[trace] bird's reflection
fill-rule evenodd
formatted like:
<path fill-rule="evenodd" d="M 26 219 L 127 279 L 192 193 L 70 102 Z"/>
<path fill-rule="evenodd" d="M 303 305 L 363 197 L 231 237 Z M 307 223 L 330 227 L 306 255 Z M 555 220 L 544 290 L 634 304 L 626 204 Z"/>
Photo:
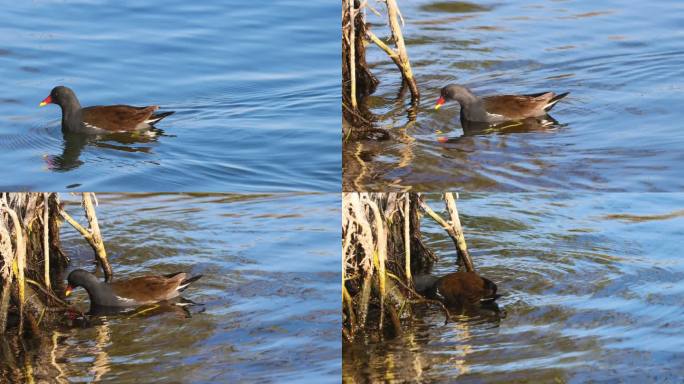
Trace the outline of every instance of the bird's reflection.
<path fill-rule="evenodd" d="M 116 307 L 92 306 L 88 313 L 91 317 L 110 316 L 119 316 L 131 318 L 136 317 L 150 317 L 168 313 L 175 314 L 180 317 L 191 318 L 194 308 L 203 307 L 199 304 L 183 298 L 177 298 L 177 299 L 155 303 L 134 308 L 120 308 Z"/>
<path fill-rule="evenodd" d="M 449 306 L 448 308 L 450 316 L 450 320 L 455 321 L 486 321 L 486 322 L 498 325 L 502 319 L 506 319 L 506 311 L 501 309 L 497 303 L 493 301 L 483 302 L 476 305 L 467 305 Z"/>
<path fill-rule="evenodd" d="M 84 164 L 84 161 L 80 159 L 82 153 L 86 146 L 94 146 L 94 147 L 133 153 L 134 152 L 151 153 L 152 147 L 139 144 L 150 144 L 158 141 L 160 137 L 165 136 L 164 131 L 157 128 L 153 128 L 148 130 L 137 132 L 121 132 L 105 134 L 91 135 L 69 132 L 62 132 L 63 138 L 62 152 L 60 155 L 46 156 L 45 160 L 49 169 L 55 171 L 61 172 L 73 170 Z"/>
<path fill-rule="evenodd" d="M 520 121 L 509 121 L 496 124 L 492 124 L 480 122 L 475 122 L 461 119 L 461 123 L 464 132 L 464 136 L 473 136 L 493 134 L 508 134 L 515 133 L 542 132 L 558 126 L 559 122 L 549 115 L 541 117 L 528 118 Z"/>
<path fill-rule="evenodd" d="M 180 318 L 190 318 L 195 314 L 204 312 L 205 308 L 203 304 L 194 302 L 184 298 L 180 297 L 175 299 L 142 306 L 134 308 L 117 307 L 92 306 L 87 313 L 82 313 L 75 310 L 70 310 L 67 315 L 71 320 L 71 325 L 78 327 L 85 328 L 103 324 L 107 319 L 112 317 L 128 319 L 129 318 L 148 318 L 166 314 L 174 314 Z"/>
<path fill-rule="evenodd" d="M 502 135 L 519 133 L 546 132 L 556 129 L 563 125 L 551 116 L 547 115 L 539 117 L 533 117 L 517 121 L 508 121 L 495 124 L 484 122 L 477 122 L 471 121 L 461 118 L 460 122 L 463 130 L 463 136 L 449 138 L 443 137 L 437 140 L 442 143 L 454 143 L 458 142 L 464 138 L 470 137 L 492 135 Z"/>

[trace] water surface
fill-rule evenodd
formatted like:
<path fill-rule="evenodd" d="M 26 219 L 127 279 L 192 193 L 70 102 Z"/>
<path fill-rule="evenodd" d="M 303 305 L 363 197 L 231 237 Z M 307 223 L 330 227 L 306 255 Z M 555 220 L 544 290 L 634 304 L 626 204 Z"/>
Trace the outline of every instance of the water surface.
<path fill-rule="evenodd" d="M 97 212 L 107 250 L 116 278 L 183 271 L 204 276 L 183 293 L 183 297 L 203 305 L 193 308 L 189 319 L 182 311 L 163 308 L 139 315 L 105 317 L 93 326 L 50 330 L 38 346 L 28 347 L 26 356 L 16 358 L 23 372 L 31 372 L 35 381 L 84 382 L 141 383 L 158 382 L 295 382 L 299 383 L 340 382 L 339 304 L 340 290 L 339 195 L 196 195 L 177 194 L 155 195 L 98 194 L 99 204 Z M 72 259 L 70 268 L 92 269 L 93 251 L 72 228 L 65 223 L 62 232 L 63 247 Z M 61 196 L 68 200 L 66 209 L 83 223 L 78 197 Z M 85 310 L 89 309 L 84 289 L 76 289 L 72 303 Z M 0 376 L 7 377 L 6 366 L 0 364 Z"/>
<path fill-rule="evenodd" d="M 343 377 L 345 382 L 403 382 L 408 379 L 423 382 L 495 383 L 562 382 L 581 383 L 620 379 L 629 382 L 679 382 L 684 368 L 684 311 L 681 304 L 684 300 L 684 260 L 681 256 L 681 245 L 684 241 L 684 194 L 653 193 L 595 194 L 488 194 L 462 195 L 458 203 L 465 234 L 476 270 L 496 283 L 502 296 L 497 302 L 506 317 L 478 316 L 444 325 L 444 314 L 436 308 L 421 308 L 412 323 L 407 323 L 404 335 L 391 341 L 343 345 Z M 441 257 L 432 270 L 437 276 L 455 271 L 455 251 L 452 241 L 431 220 L 422 220 L 426 242 Z M 444 203 L 434 196 L 428 201 L 435 210 L 443 211 Z"/>
<path fill-rule="evenodd" d="M 339 106 L 339 30 L 329 26 L 339 21 L 339 10 L 334 4 L 318 2 L 271 1 L 263 3 L 217 0 L 197 2 L 174 0 L 125 3 L 101 0 L 23 1 L 5 4 L 0 20 L 0 131 L 1 190 L 63 190 L 70 188 L 91 191 L 287 191 L 296 190 L 337 191 L 340 179 Z M 83 106 L 116 104 L 157 105 L 177 113 L 157 124 L 161 131 L 155 137 L 123 135 L 101 138 L 63 137 L 60 128 L 60 111 L 55 105 L 38 108 L 38 103 L 59 83 L 74 88 Z"/>
<path fill-rule="evenodd" d="M 377 47 L 369 46 L 369 62 L 382 83 L 368 102 L 379 118 L 377 125 L 393 132 L 391 140 L 384 142 L 349 142 L 344 145 L 344 190 L 405 190 L 438 191 L 457 188 L 473 191 L 599 190 L 604 191 L 681 191 L 684 186 L 682 115 L 681 106 L 684 102 L 684 3 L 674 0 L 628 3 L 613 0 L 520 2 L 516 1 L 454 2 L 418 0 L 400 4 L 406 23 L 404 35 L 416 78 L 422 93 L 422 102 L 415 122 L 409 123 L 406 100 L 395 101 L 401 79 L 394 64 Z M 546 91 L 571 92 L 569 97 L 557 104 L 552 113 L 558 124 L 546 127 L 512 126 L 490 131 L 464 130 L 459 121 L 457 104 L 451 103 L 437 112 L 432 109 L 442 87 L 450 83 L 466 84 L 477 94 L 525 94 Z M 368 12 L 376 34 L 386 33 L 385 22 Z"/>

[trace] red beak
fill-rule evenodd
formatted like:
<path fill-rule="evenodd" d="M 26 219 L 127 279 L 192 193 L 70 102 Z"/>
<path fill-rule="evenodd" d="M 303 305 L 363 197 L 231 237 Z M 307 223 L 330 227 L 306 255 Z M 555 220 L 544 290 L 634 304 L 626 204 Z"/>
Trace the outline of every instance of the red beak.
<path fill-rule="evenodd" d="M 445 101 L 444 97 L 440 97 L 437 101 L 437 102 L 434 108 L 435 108 L 436 111 L 438 109 L 445 103 L 446 99 Z"/>
<path fill-rule="evenodd" d="M 39 107 L 42 107 L 48 104 L 52 103 L 52 101 L 51 96 L 47 96 L 39 105 Z"/>

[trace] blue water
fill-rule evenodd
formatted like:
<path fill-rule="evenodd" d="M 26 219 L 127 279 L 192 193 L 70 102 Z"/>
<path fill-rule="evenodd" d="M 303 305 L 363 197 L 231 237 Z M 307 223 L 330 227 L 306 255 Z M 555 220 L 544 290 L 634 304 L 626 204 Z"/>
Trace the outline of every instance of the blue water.
<path fill-rule="evenodd" d="M 338 383 L 341 375 L 339 328 L 340 264 L 339 232 L 340 198 L 338 194 L 308 195 L 150 194 L 138 195 L 98 193 L 97 213 L 108 254 L 116 278 L 123 279 L 146 274 L 162 274 L 183 271 L 204 276 L 183 293 L 183 297 L 202 305 L 203 311 L 193 307 L 190 319 L 177 310 L 158 311 L 131 317 L 109 317 L 90 327 L 48 330 L 43 347 L 31 349 L 24 370 L 32 369 L 36 382 L 59 376 L 71 382 L 101 381 L 114 383 L 167 382 L 249 382 Z M 69 268 L 94 269 L 92 248 L 66 223 L 61 230 L 63 247 L 72 260 Z M 79 196 L 62 195 L 68 212 L 84 223 Z M 87 296 L 82 289 L 76 289 L 71 303 L 85 310 L 89 309 Z M 53 350 L 58 359 L 52 361 L 49 350 Z"/>
<path fill-rule="evenodd" d="M 0 18 L 0 154 L 0 190 L 14 190 L 173 191 L 281 191 L 302 190 L 333 191 L 340 189 L 339 95 L 340 79 L 339 36 L 339 6 L 329 2 L 270 1 L 266 2 L 216 1 L 191 2 L 171 0 L 138 2 L 92 1 L 34 1 L 5 3 Z M 164 109 L 177 112 L 157 125 L 163 132 L 155 137 L 64 138 L 60 129 L 60 110 L 54 104 L 38 109 L 38 103 L 59 83 L 74 88 L 83 106 L 112 104 L 159 105 Z"/>
<path fill-rule="evenodd" d="M 676 192 L 684 189 L 684 139 L 682 106 L 684 98 L 684 3 L 677 0 L 663 0 L 655 2 L 629 2 L 614 0 L 522 1 L 489 1 L 467 2 L 416 0 L 399 4 L 405 20 L 404 37 L 422 99 L 415 123 L 408 125 L 406 101 L 395 101 L 401 80 L 393 62 L 375 46 L 369 46 L 367 59 L 381 83 L 368 103 L 378 118 L 377 125 L 390 131 L 393 137 L 385 142 L 350 142 L 344 149 L 344 190 L 398 190 L 441 191 L 451 189 L 474 191 L 504 191 L 575 190 L 617 192 L 641 191 Z M 466 84 L 478 95 L 507 94 L 526 94 L 545 91 L 570 92 L 569 96 L 556 105 L 551 114 L 560 123 L 549 127 L 511 126 L 490 131 L 464 130 L 459 121 L 459 105 L 451 102 L 437 112 L 433 108 L 441 87 L 450 83 Z M 387 35 L 385 20 L 367 12 L 375 33 L 382 37 Z"/>

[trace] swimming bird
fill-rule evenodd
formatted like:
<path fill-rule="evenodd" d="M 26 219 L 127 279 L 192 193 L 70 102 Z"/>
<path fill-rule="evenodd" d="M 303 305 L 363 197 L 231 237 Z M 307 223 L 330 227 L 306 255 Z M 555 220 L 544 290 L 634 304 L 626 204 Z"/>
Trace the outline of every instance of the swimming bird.
<path fill-rule="evenodd" d="M 456 100 L 461 106 L 460 115 L 462 121 L 493 123 L 521 120 L 545 116 L 557 102 L 567 96 L 569 92 L 558 94 L 551 92 L 523 95 L 498 95 L 482 97 L 475 96 L 467 87 L 451 84 L 442 88 L 434 109 L 438 109 L 449 100 Z"/>
<path fill-rule="evenodd" d="M 156 113 L 160 106 L 152 106 L 138 107 L 126 105 L 95 106 L 82 108 L 73 90 L 64 86 L 58 86 L 53 88 L 49 95 L 39 104 L 40 107 L 50 104 L 56 104 L 60 106 L 62 111 L 62 132 L 92 133 L 125 132 L 144 130 L 149 128 L 164 118 L 174 113 L 174 111 Z"/>
<path fill-rule="evenodd" d="M 474 272 L 454 272 L 438 278 L 430 275 L 424 276 L 416 276 L 415 283 L 417 291 L 430 298 L 440 300 L 448 307 L 461 307 L 471 305 L 477 305 L 483 303 L 492 302 L 501 296 L 497 294 L 497 285 L 488 279 L 480 276 Z"/>
<path fill-rule="evenodd" d="M 94 275 L 82 269 L 76 269 L 69 274 L 67 279 L 68 285 L 65 292 L 65 296 L 69 296 L 75 287 L 83 287 L 89 295 L 91 306 L 106 307 L 135 307 L 167 300 L 175 298 L 192 283 L 203 276 L 199 275 L 188 278 L 187 273 L 179 272 L 163 276 L 151 275 L 138 277 L 127 280 L 117 280 L 109 283 L 101 281 Z"/>

